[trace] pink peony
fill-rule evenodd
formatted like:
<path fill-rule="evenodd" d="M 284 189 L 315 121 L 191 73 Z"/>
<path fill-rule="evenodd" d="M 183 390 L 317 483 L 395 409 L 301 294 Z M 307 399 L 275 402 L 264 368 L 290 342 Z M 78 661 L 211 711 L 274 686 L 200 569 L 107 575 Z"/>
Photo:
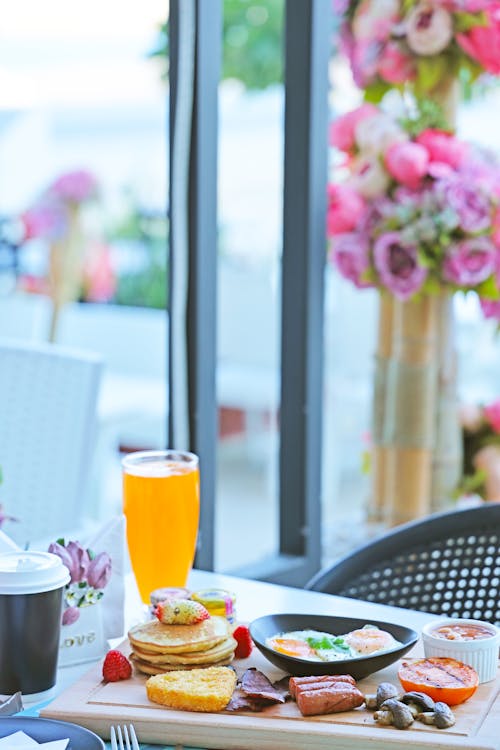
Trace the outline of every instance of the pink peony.
<path fill-rule="evenodd" d="M 67 212 L 64 206 L 60 202 L 53 200 L 51 201 L 43 200 L 26 211 L 20 218 L 24 228 L 24 239 L 28 240 L 35 238 L 39 238 L 47 240 L 57 240 L 63 236 L 67 228 Z"/>
<path fill-rule="evenodd" d="M 330 126 L 330 143 L 339 149 L 348 153 L 353 151 L 355 147 L 355 131 L 357 124 L 366 119 L 378 114 L 378 108 L 371 104 L 364 104 L 359 107 L 335 119 Z"/>
<path fill-rule="evenodd" d="M 450 133 L 434 129 L 427 129 L 416 137 L 416 142 L 425 147 L 429 155 L 430 161 L 448 165 L 454 169 L 457 169 L 463 161 L 468 149 L 467 144 L 460 140 Z"/>
<path fill-rule="evenodd" d="M 362 215 L 365 209 L 365 203 L 355 190 L 346 185 L 329 184 L 328 189 L 327 230 L 327 236 L 332 236 L 352 231 L 356 226 Z"/>
<path fill-rule="evenodd" d="M 459 241 L 451 250 L 446 253 L 443 265 L 443 277 L 450 282 L 461 287 L 473 287 L 487 279 L 495 270 L 496 249 L 489 239 L 482 237 Z"/>
<path fill-rule="evenodd" d="M 411 57 L 410 57 L 402 51 L 400 45 L 393 41 L 389 41 L 383 48 L 378 62 L 377 71 L 380 77 L 385 81 L 393 85 L 403 84 L 414 79 L 416 73 L 415 64 Z"/>
<path fill-rule="evenodd" d="M 351 185 L 361 196 L 367 199 L 372 199 L 380 197 L 386 193 L 390 183 L 389 176 L 382 166 L 379 159 L 373 156 L 368 156 L 363 158 L 359 158 L 353 163 Z"/>
<path fill-rule="evenodd" d="M 393 178 L 406 187 L 416 191 L 427 171 L 429 160 L 428 152 L 422 145 L 412 142 L 403 142 L 401 143 L 396 143 L 389 147 L 385 155 L 385 164 L 387 169 Z"/>
<path fill-rule="evenodd" d="M 492 428 L 495 433 L 500 434 L 500 399 L 491 404 L 484 407 L 484 414 L 486 419 L 490 424 Z"/>
<path fill-rule="evenodd" d="M 500 322 L 500 300 L 480 299 L 480 304 L 484 317 L 488 319 L 493 319 Z"/>
<path fill-rule="evenodd" d="M 49 193 L 56 196 L 60 199 L 72 203 L 79 203 L 94 198 L 97 193 L 97 182 L 94 176 L 89 172 L 84 169 L 64 174 L 59 177 L 54 181 L 49 189 Z"/>
<path fill-rule="evenodd" d="M 352 232 L 339 235 L 333 238 L 332 245 L 331 257 L 342 276 L 354 283 L 357 288 L 365 288 L 372 285 L 363 279 L 363 275 L 369 270 L 369 248 L 367 238 L 359 233 Z"/>
<path fill-rule="evenodd" d="M 500 208 L 496 208 L 493 216 L 492 223 L 492 239 L 497 248 L 500 249 Z"/>
<path fill-rule="evenodd" d="M 412 51 L 419 55 L 428 56 L 439 54 L 449 45 L 453 37 L 453 24 L 451 15 L 445 8 L 437 7 L 426 0 L 424 0 L 412 8 L 406 19 L 406 38 L 408 45 Z"/>
<path fill-rule="evenodd" d="M 444 179 L 437 182 L 435 186 L 435 192 L 441 199 L 444 205 L 454 210 L 458 217 L 461 228 L 466 232 L 481 232 L 490 228 L 492 218 L 490 200 L 486 193 L 478 189 L 478 185 L 464 177 L 452 175 L 449 179 Z"/>
<path fill-rule="evenodd" d="M 466 33 L 460 33 L 456 35 L 457 41 L 462 48 L 471 58 L 479 63 L 486 71 L 496 75 L 500 74 L 500 7 L 499 2 L 488 6 L 485 10 L 488 22 L 487 26 L 476 25 Z"/>
<path fill-rule="evenodd" d="M 422 287 L 427 275 L 427 270 L 419 265 L 416 248 L 402 243 L 400 232 L 388 232 L 379 236 L 375 242 L 373 250 L 374 263 L 382 284 L 399 299 L 404 300 L 408 299 Z"/>

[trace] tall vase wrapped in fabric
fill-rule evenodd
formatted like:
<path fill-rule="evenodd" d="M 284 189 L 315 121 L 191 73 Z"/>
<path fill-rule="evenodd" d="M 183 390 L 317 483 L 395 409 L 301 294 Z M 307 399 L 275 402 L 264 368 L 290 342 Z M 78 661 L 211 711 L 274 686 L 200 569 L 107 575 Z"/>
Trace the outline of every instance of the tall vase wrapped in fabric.
<path fill-rule="evenodd" d="M 457 385 L 458 367 L 455 343 L 455 326 L 452 295 L 444 292 L 436 300 L 437 310 L 438 360 L 438 372 L 436 410 L 435 414 L 436 424 L 432 469 L 431 502 L 431 511 L 443 511 L 453 506 L 453 491 L 458 485 L 462 473 L 463 453 L 462 435 L 459 417 L 458 389 Z"/>
<path fill-rule="evenodd" d="M 372 409 L 372 489 L 368 507 L 368 520 L 372 523 L 383 523 L 387 521 L 389 504 L 388 495 L 390 491 L 392 470 L 391 466 L 392 452 L 389 446 L 390 437 L 389 426 L 392 422 L 391 413 L 393 387 L 392 378 L 394 371 L 392 358 L 394 301 L 390 294 L 381 294 L 379 300 L 378 341 L 375 359 L 374 387 Z"/>
<path fill-rule="evenodd" d="M 53 241 L 50 248 L 49 265 L 49 290 L 52 301 L 52 310 L 49 333 L 49 341 L 54 342 L 57 334 L 57 327 L 61 308 L 67 303 L 79 298 L 82 274 L 83 256 L 83 233 L 81 224 L 80 207 L 76 204 L 69 204 L 67 210 L 67 228 L 63 237 Z"/>
<path fill-rule="evenodd" d="M 389 504 L 388 519 L 390 524 L 395 525 L 423 516 L 429 512 L 432 481 L 433 450 L 435 441 L 435 415 L 437 391 L 437 357 L 438 335 L 437 316 L 438 306 L 436 297 L 425 296 L 407 301 L 394 300 L 393 351 L 393 409 L 388 427 L 390 434 L 389 447 L 391 458 L 391 474 L 388 495 Z"/>

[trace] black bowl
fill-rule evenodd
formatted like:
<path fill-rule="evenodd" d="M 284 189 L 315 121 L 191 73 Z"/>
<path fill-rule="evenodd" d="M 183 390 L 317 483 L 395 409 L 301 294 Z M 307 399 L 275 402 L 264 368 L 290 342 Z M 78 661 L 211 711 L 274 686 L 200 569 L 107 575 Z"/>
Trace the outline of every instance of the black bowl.
<path fill-rule="evenodd" d="M 418 639 L 418 635 L 414 630 L 400 625 L 379 621 L 342 617 L 302 614 L 276 614 L 258 618 L 250 624 L 251 637 L 258 648 L 271 663 L 288 673 L 297 676 L 340 674 L 350 674 L 354 679 L 358 680 L 395 662 L 412 648 Z M 367 624 L 376 626 L 388 632 L 402 644 L 390 650 L 368 656 L 364 656 L 333 662 L 316 662 L 282 654 L 266 646 L 266 639 L 286 632 L 310 629 L 337 635 L 345 634 L 353 630 L 361 628 Z"/>

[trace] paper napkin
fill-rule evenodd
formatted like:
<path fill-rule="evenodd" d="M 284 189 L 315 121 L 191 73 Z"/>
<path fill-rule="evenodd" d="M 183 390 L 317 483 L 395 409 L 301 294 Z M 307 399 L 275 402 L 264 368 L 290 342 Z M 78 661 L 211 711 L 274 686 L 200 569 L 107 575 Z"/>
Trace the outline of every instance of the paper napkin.
<path fill-rule="evenodd" d="M 104 551 L 110 555 L 112 563 L 112 574 L 109 582 L 104 590 L 104 595 L 102 599 L 102 606 L 104 635 L 106 639 L 121 638 L 125 631 L 124 614 L 125 588 L 124 581 L 127 556 L 125 536 L 125 517 L 120 515 L 105 523 L 91 538 L 86 541 L 86 547 L 91 549 L 97 554 Z"/>
<path fill-rule="evenodd" d="M 44 750 L 65 750 L 69 742 L 69 739 L 62 739 L 41 743 L 38 742 L 22 731 L 19 731 L 6 737 L 0 738 L 0 748 L 3 750 L 32 750 L 32 748 L 44 748 Z"/>

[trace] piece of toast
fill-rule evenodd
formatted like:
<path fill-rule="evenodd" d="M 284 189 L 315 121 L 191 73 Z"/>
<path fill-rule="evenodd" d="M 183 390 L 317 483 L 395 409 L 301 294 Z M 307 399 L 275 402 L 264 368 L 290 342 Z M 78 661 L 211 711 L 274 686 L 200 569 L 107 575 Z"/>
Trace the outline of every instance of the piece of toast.
<path fill-rule="evenodd" d="M 201 712 L 215 712 L 223 710 L 231 699 L 236 683 L 236 674 L 233 669 L 226 667 L 210 667 L 202 669 L 196 669 L 181 671 L 171 671 L 166 674 L 160 674 L 149 678 L 146 683 L 147 697 L 154 702 L 176 709 Z"/>

